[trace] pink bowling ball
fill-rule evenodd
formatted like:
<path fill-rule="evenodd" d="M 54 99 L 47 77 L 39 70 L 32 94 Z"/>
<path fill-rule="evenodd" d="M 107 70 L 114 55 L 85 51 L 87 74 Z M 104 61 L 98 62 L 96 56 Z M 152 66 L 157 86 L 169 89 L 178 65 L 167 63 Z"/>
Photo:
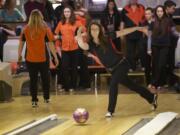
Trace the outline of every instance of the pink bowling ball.
<path fill-rule="evenodd" d="M 74 111 L 73 116 L 74 119 L 77 123 L 81 124 L 85 123 L 88 119 L 89 118 L 89 114 L 87 110 L 84 108 L 78 108 Z"/>

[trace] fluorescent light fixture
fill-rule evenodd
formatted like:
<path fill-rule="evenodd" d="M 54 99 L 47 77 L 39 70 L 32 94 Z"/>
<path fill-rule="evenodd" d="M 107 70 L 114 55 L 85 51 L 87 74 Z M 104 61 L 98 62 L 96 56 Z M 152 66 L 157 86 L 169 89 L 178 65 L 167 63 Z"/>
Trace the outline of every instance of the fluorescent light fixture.
<path fill-rule="evenodd" d="M 62 2 L 62 0 L 56 0 L 56 2 Z"/>
<path fill-rule="evenodd" d="M 92 0 L 93 3 L 99 3 L 97 4 L 105 3 L 108 1 L 106 0 Z"/>

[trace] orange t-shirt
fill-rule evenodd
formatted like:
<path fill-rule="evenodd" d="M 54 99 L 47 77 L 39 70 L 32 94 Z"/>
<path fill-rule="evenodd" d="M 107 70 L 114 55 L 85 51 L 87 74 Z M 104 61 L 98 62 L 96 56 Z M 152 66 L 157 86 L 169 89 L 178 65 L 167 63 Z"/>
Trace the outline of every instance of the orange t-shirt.
<path fill-rule="evenodd" d="M 80 21 L 82 25 L 86 26 L 86 22 L 87 24 L 86 19 L 87 18 L 77 15 L 76 15 L 76 20 Z"/>
<path fill-rule="evenodd" d="M 76 21 L 74 25 L 72 25 L 68 23 L 62 24 L 62 22 L 59 22 L 55 30 L 56 35 L 57 34 L 61 33 L 62 39 L 62 50 L 65 51 L 71 51 L 76 50 L 78 49 L 78 45 L 76 40 L 75 39 L 75 33 L 78 27 L 83 26 L 81 23 L 82 22 Z"/>
<path fill-rule="evenodd" d="M 46 51 L 47 48 L 45 42 L 46 42 L 45 40 L 47 36 L 48 42 L 52 42 L 54 39 L 53 33 L 51 32 L 50 28 L 46 27 L 46 26 L 40 30 L 39 30 L 40 32 L 35 35 L 32 34 L 35 33 L 35 29 L 30 28 L 28 25 L 26 26 L 25 26 L 21 35 L 21 36 L 20 40 L 22 41 L 26 41 L 26 60 L 29 62 L 45 62 L 46 60 L 46 56 L 48 55 Z"/>

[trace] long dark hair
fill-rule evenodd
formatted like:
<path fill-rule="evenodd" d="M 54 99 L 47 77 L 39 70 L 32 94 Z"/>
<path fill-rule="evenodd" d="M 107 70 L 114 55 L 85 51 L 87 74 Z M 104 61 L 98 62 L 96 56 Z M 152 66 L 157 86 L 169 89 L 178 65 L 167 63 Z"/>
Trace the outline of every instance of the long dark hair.
<path fill-rule="evenodd" d="M 71 6 L 65 6 L 62 13 L 61 20 L 62 24 L 64 25 L 66 23 L 66 19 L 64 13 L 64 9 L 66 8 L 70 9 L 71 13 L 71 15 L 69 19 L 69 23 L 72 25 L 74 25 L 75 24 L 76 18 L 73 10 Z"/>
<path fill-rule="evenodd" d="M 153 35 L 156 36 L 162 36 L 166 34 L 167 32 L 168 34 L 169 28 L 169 19 L 167 17 L 164 6 L 160 5 L 158 5 L 155 9 L 155 14 L 154 12 L 155 19 L 153 31 Z M 157 14 L 157 10 L 158 8 L 162 8 L 164 13 L 162 17 L 160 19 Z"/>
<path fill-rule="evenodd" d="M 108 0 L 106 6 L 104 10 L 105 12 L 109 12 L 109 7 L 108 7 L 110 2 L 113 2 L 114 3 L 114 7 L 113 10 L 115 14 L 116 12 L 117 14 L 118 10 L 117 6 L 114 0 Z"/>
<path fill-rule="evenodd" d="M 91 26 L 94 25 L 98 26 L 99 30 L 99 35 L 98 36 L 100 44 L 100 45 L 104 50 L 105 51 L 106 51 L 108 43 L 109 43 L 108 39 L 104 34 L 104 32 L 101 24 L 95 21 L 91 22 L 88 28 L 88 39 L 89 41 L 93 41 L 93 38 L 91 34 Z"/>

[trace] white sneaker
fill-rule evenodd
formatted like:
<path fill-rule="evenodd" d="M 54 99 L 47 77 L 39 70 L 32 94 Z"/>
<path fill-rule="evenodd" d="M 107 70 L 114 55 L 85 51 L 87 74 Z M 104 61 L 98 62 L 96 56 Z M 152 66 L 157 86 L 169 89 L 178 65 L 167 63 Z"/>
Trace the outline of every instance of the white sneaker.
<path fill-rule="evenodd" d="M 143 67 L 142 66 L 141 71 L 145 71 L 145 68 Z"/>
<path fill-rule="evenodd" d="M 73 92 L 75 90 L 73 89 L 69 89 L 70 92 Z"/>
<path fill-rule="evenodd" d="M 58 84 L 57 87 L 58 90 L 62 89 L 62 85 L 60 84 Z"/>
<path fill-rule="evenodd" d="M 62 92 L 66 91 L 62 88 L 58 90 L 60 91 L 58 92 Z"/>
<path fill-rule="evenodd" d="M 44 103 L 50 103 L 50 99 L 44 99 Z"/>
<path fill-rule="evenodd" d="M 112 113 L 111 112 L 107 112 L 105 115 L 105 117 L 108 117 L 106 118 L 111 117 L 112 117 Z"/>
<path fill-rule="evenodd" d="M 32 107 L 34 108 L 38 107 L 37 101 L 32 101 Z"/>
<path fill-rule="evenodd" d="M 152 108 L 151 107 L 152 111 L 155 111 L 157 109 L 158 103 L 157 104 L 158 95 L 156 94 L 154 94 L 153 100 L 152 104 L 151 102 Z"/>
<path fill-rule="evenodd" d="M 84 90 L 88 91 L 91 91 L 91 88 L 87 88 Z"/>

